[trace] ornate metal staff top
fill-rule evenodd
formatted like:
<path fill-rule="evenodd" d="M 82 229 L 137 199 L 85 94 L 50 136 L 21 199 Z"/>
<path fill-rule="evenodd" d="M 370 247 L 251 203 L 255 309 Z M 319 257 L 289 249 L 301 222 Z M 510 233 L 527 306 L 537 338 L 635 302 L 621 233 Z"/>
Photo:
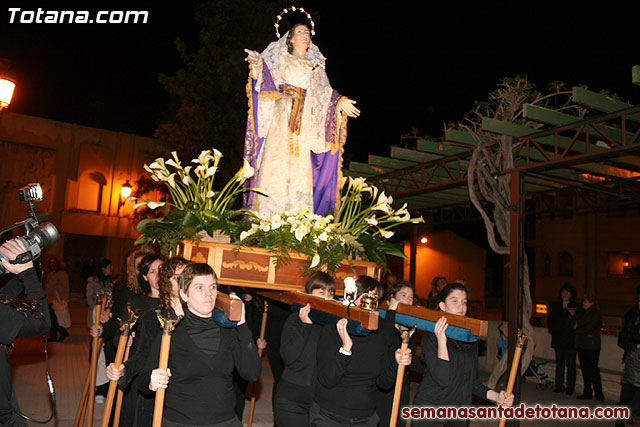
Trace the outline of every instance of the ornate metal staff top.
<path fill-rule="evenodd" d="M 133 327 L 137 321 L 139 310 L 132 310 L 130 303 L 127 303 L 127 319 L 120 319 L 120 330 L 124 336 L 129 336 Z"/>
<path fill-rule="evenodd" d="M 182 318 L 182 316 L 179 316 L 175 319 L 168 317 L 165 318 L 161 313 L 161 308 L 156 310 L 158 320 L 160 323 L 162 330 L 162 335 L 171 335 L 175 328 Z"/>
<path fill-rule="evenodd" d="M 409 329 L 401 331 L 401 335 L 402 343 L 404 343 L 408 344 L 410 340 L 410 339 L 415 332 L 417 326 L 415 325 L 410 329 Z"/>

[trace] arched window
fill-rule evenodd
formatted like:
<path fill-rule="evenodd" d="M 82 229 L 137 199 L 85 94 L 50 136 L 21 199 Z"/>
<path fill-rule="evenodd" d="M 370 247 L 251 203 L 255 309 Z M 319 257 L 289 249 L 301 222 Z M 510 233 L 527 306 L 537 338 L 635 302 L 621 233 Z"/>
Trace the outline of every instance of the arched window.
<path fill-rule="evenodd" d="M 78 181 L 78 198 L 77 209 L 94 212 L 100 212 L 102 198 L 103 188 L 106 184 L 106 178 L 102 173 L 94 171 L 85 171 L 80 177 Z"/>
<path fill-rule="evenodd" d="M 573 277 L 573 258 L 571 254 L 567 252 L 560 252 L 558 256 L 558 276 Z"/>

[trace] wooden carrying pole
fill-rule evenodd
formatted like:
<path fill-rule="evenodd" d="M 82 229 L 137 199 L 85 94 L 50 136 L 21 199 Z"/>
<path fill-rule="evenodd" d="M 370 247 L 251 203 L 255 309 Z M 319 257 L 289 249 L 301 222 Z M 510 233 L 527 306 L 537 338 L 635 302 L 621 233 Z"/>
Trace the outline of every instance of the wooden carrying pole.
<path fill-rule="evenodd" d="M 512 395 L 515 383 L 519 370 L 519 365 L 524 343 L 526 341 L 526 337 L 521 330 L 518 333 L 518 340 L 514 355 L 507 386 L 506 392 L 507 396 Z M 506 424 L 506 418 L 501 418 L 499 423 L 499 427 L 504 427 Z"/>
<path fill-rule="evenodd" d="M 255 408 L 256 396 L 255 398 L 257 382 L 254 382 L 252 388 L 251 394 L 250 409 L 248 423 L 248 427 L 252 426 L 253 419 Z M 268 303 L 266 300 L 264 303 L 264 309 L 262 317 L 261 327 L 260 332 L 260 340 L 264 340 L 265 333 L 268 314 Z M 262 349 L 258 347 L 258 353 L 261 359 L 262 355 Z"/>
<path fill-rule="evenodd" d="M 243 307 L 243 302 L 238 298 L 232 298 L 228 295 L 222 292 L 218 292 L 215 304 L 215 308 L 225 313 L 225 315 L 229 321 L 233 321 L 237 322 L 241 320 L 242 313 Z"/>
<path fill-rule="evenodd" d="M 162 317 L 159 310 L 157 310 L 157 316 L 162 328 L 161 344 L 158 369 L 162 369 L 166 370 L 168 367 L 169 356 L 171 341 L 171 334 L 172 334 L 176 324 L 180 321 L 180 317 L 175 320 Z M 161 427 L 162 421 L 165 392 L 166 389 L 162 388 L 158 388 L 155 393 L 155 399 L 153 420 L 152 427 Z"/>
<path fill-rule="evenodd" d="M 370 330 L 378 330 L 379 315 L 377 311 L 367 310 L 359 307 L 351 306 L 349 307 L 337 301 L 300 292 L 270 291 L 256 292 L 262 296 L 288 304 L 296 303 L 302 306 L 309 304 L 312 309 L 335 315 L 341 318 L 345 318 L 362 323 L 363 328 Z"/>
<path fill-rule="evenodd" d="M 118 388 L 116 402 L 114 413 L 113 426 L 119 426 L 121 412 L 123 400 L 123 390 Z M 131 347 L 127 346 L 124 357 L 123 363 L 127 361 L 129 357 Z"/>
<path fill-rule="evenodd" d="M 121 333 L 118 344 L 114 363 L 114 367 L 118 370 L 121 366 L 131 330 L 137 319 L 137 313 L 132 310 L 129 303 L 127 306 L 128 319 L 121 320 Z M 101 427 L 108 427 L 114 400 L 117 388 L 117 380 L 110 380 L 109 387 L 104 409 Z"/>
<path fill-rule="evenodd" d="M 405 369 L 405 365 L 399 365 L 398 367 L 395 388 L 390 421 L 390 427 L 396 427 L 397 423 L 398 414 L 402 392 Z M 411 330 L 405 330 L 401 332 L 402 344 L 400 349 L 404 352 L 408 348 L 410 339 L 416 329 L 415 325 Z"/>
<path fill-rule="evenodd" d="M 473 335 L 480 337 L 485 337 L 488 333 L 488 321 L 457 315 L 435 310 L 428 309 L 420 306 L 415 306 L 399 303 L 396 309 L 396 313 L 436 322 L 442 317 L 446 318 L 448 324 L 461 328 L 470 330 Z M 388 306 L 383 302 L 380 307 L 384 309 Z"/>

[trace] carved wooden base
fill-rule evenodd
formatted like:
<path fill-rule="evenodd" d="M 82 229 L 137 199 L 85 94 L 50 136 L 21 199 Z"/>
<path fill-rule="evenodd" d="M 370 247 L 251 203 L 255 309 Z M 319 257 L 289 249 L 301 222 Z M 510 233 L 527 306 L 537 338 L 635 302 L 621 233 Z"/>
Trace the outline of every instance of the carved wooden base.
<path fill-rule="evenodd" d="M 290 263 L 276 271 L 275 266 L 275 258 L 268 249 L 201 241 L 196 243 L 188 241 L 183 241 L 181 250 L 182 256 L 191 261 L 208 263 L 215 270 L 219 284 L 265 289 L 288 291 L 303 290 L 305 280 L 303 263 L 307 260 L 303 254 L 292 254 L 292 259 Z M 343 260 L 343 264 L 337 272 L 335 278 L 337 290 L 336 294 L 342 294 L 344 288 L 343 279 L 350 276 L 367 275 L 379 280 L 381 276 L 381 268 L 377 263 L 357 260 L 352 261 L 351 266 L 347 260 Z"/>

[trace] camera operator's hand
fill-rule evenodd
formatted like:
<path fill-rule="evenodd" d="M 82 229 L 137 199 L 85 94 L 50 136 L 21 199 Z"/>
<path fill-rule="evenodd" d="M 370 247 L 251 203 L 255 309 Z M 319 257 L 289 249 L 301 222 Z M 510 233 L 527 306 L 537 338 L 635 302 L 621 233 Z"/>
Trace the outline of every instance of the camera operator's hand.
<path fill-rule="evenodd" d="M 26 247 L 25 247 L 23 242 L 13 239 L 6 242 L 0 246 L 0 253 L 10 260 L 14 260 L 17 256 L 27 251 Z M 3 267 L 8 271 L 14 274 L 18 274 L 31 268 L 33 268 L 33 263 L 32 261 L 22 264 L 12 264 L 3 258 L 1 262 Z"/>

